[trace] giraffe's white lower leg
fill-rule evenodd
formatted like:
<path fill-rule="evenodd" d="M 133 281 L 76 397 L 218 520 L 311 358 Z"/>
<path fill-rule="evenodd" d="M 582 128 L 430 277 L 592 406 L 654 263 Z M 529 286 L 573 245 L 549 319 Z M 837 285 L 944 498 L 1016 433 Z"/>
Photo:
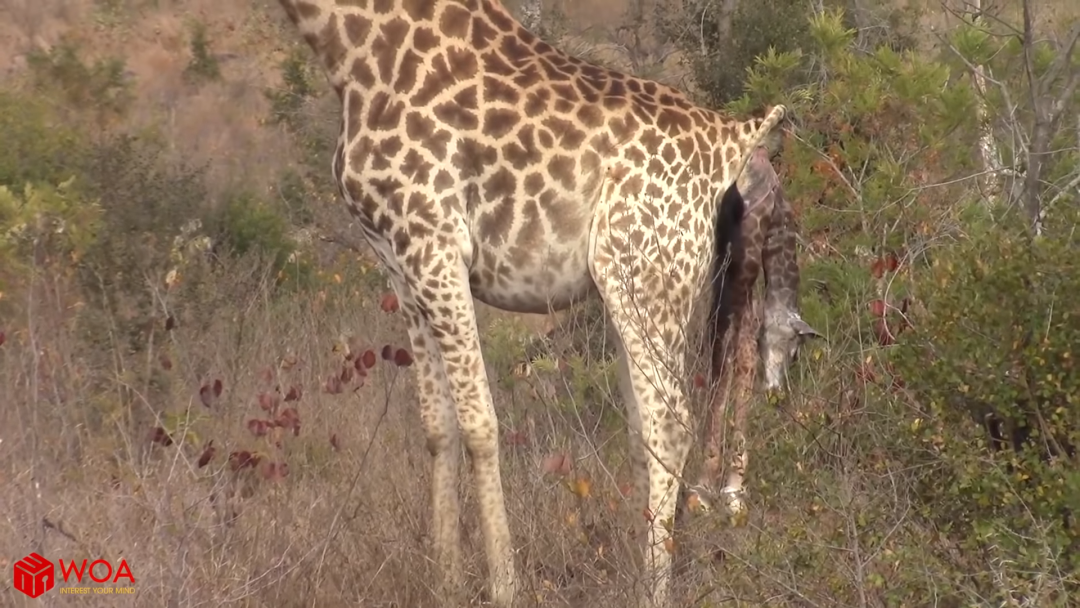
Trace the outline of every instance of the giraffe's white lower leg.
<path fill-rule="evenodd" d="M 737 518 L 745 516 L 747 509 L 745 502 L 744 478 L 748 460 L 745 435 L 742 430 L 737 429 L 733 434 L 733 438 L 735 446 L 733 457 L 729 465 L 729 472 L 724 486 L 721 491 L 721 496 L 730 515 Z"/>

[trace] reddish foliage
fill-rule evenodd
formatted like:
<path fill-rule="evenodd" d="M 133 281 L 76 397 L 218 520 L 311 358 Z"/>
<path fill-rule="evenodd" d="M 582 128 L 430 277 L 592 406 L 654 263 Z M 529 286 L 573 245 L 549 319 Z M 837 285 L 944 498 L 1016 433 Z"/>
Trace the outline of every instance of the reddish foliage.
<path fill-rule="evenodd" d="M 564 452 L 559 452 L 547 456 L 542 460 L 540 466 L 541 470 L 544 474 L 567 475 L 571 472 L 573 463 L 573 458 L 568 454 Z"/>
<path fill-rule="evenodd" d="M 234 471 L 238 471 L 244 468 L 254 468 L 261 461 L 261 457 L 250 452 L 245 450 L 243 451 L 235 451 L 229 454 L 229 462 L 230 468 Z"/>
<path fill-rule="evenodd" d="M 274 379 L 274 370 L 271 368 L 265 368 L 259 372 L 259 377 L 265 384 L 269 385 L 273 383 Z"/>
<path fill-rule="evenodd" d="M 213 383 L 213 392 L 215 399 L 221 396 L 223 389 L 223 382 L 219 379 L 215 379 Z"/>
<path fill-rule="evenodd" d="M 288 465 L 284 462 L 267 462 L 262 468 L 262 474 L 265 479 L 276 482 L 284 479 L 288 474 Z"/>
<path fill-rule="evenodd" d="M 165 325 L 165 330 L 170 331 L 174 329 L 176 325 L 175 319 L 171 314 L 166 318 Z"/>
<path fill-rule="evenodd" d="M 879 279 L 884 275 L 885 269 L 885 263 L 883 259 L 877 257 L 871 266 L 871 273 L 874 278 Z"/>
<path fill-rule="evenodd" d="M 6 341 L 6 335 L 4 331 L 0 331 L 0 346 L 4 346 L 3 345 Z"/>
<path fill-rule="evenodd" d="M 412 355 L 404 348 L 400 348 L 394 353 L 393 362 L 399 367 L 408 367 L 412 365 L 413 361 Z"/>
<path fill-rule="evenodd" d="M 209 440 L 205 446 L 197 462 L 197 468 L 203 468 L 213 459 L 216 453 L 216 449 L 213 445 L 213 440 Z"/>
<path fill-rule="evenodd" d="M 706 380 L 705 376 L 701 373 L 696 373 L 693 378 L 693 383 L 694 387 L 699 389 L 704 387 L 706 384 Z"/>
<path fill-rule="evenodd" d="M 522 431 L 507 431 L 504 435 L 504 444 L 511 446 L 522 446 L 527 445 L 528 441 L 527 435 Z"/>
<path fill-rule="evenodd" d="M 623 482 L 618 487 L 620 494 L 624 497 L 630 497 L 633 493 L 634 487 L 631 482 Z"/>
<path fill-rule="evenodd" d="M 254 436 L 259 437 L 265 436 L 268 432 L 271 426 L 270 421 L 261 419 L 250 419 L 247 423 L 247 428 Z"/>
<path fill-rule="evenodd" d="M 388 361 L 393 360 L 395 350 L 390 344 L 386 344 L 382 349 L 381 354 L 382 359 Z"/>
<path fill-rule="evenodd" d="M 366 369 L 373 368 L 377 362 L 376 354 L 372 349 L 367 349 L 358 360 L 361 365 Z M 361 368 L 358 365 L 358 372 Z"/>
<path fill-rule="evenodd" d="M 399 311 L 399 301 L 397 295 L 394 293 L 387 293 L 382 296 L 380 306 L 383 311 L 387 313 L 393 313 Z"/>
<path fill-rule="evenodd" d="M 295 408 L 287 408 L 281 412 L 274 422 L 279 427 L 286 429 L 292 429 L 294 436 L 298 436 L 300 431 L 301 424 L 298 412 Z"/>
<path fill-rule="evenodd" d="M 257 397 L 260 409 L 266 412 L 273 413 L 279 405 L 279 398 L 276 394 L 272 394 L 267 392 L 260 392 Z"/>
<path fill-rule="evenodd" d="M 173 365 L 171 359 L 167 356 L 169 355 L 162 353 L 159 358 L 159 362 L 162 368 L 167 371 L 172 369 Z"/>
<path fill-rule="evenodd" d="M 351 366 L 343 366 L 341 371 L 339 377 L 342 383 L 347 383 L 351 382 L 354 376 L 354 368 Z"/>
<path fill-rule="evenodd" d="M 285 402 L 297 401 L 301 398 L 302 394 L 302 389 L 298 386 L 294 385 L 289 388 L 284 398 Z"/>
<path fill-rule="evenodd" d="M 201 403 L 206 407 L 209 408 L 212 406 L 214 400 L 211 387 L 208 385 L 202 385 L 199 390 L 199 395 Z"/>
<path fill-rule="evenodd" d="M 166 447 L 173 445 L 173 440 L 163 427 L 157 426 L 150 430 L 150 441 Z"/>
<path fill-rule="evenodd" d="M 899 262 L 897 257 L 894 253 L 890 252 L 885 256 L 885 266 L 888 271 L 893 272 L 897 270 Z"/>
<path fill-rule="evenodd" d="M 340 446 L 337 434 L 335 433 L 331 433 L 329 440 L 331 446 L 335 451 L 340 450 Z"/>
<path fill-rule="evenodd" d="M 343 388 L 341 380 L 337 375 L 333 375 L 328 377 L 324 385 L 324 391 L 329 394 L 339 394 L 343 392 Z"/>
<path fill-rule="evenodd" d="M 880 299 L 877 299 L 870 302 L 868 306 L 871 313 L 874 317 L 884 317 L 886 313 L 887 307 L 884 301 Z"/>
<path fill-rule="evenodd" d="M 895 337 L 890 330 L 887 323 L 884 318 L 877 318 L 873 324 L 873 330 L 880 346 L 887 346 L 895 343 Z"/>

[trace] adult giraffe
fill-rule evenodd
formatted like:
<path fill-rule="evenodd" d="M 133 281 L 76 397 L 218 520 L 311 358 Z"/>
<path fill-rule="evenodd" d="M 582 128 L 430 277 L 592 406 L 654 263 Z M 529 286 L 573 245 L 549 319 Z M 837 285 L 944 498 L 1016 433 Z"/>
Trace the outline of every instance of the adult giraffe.
<path fill-rule="evenodd" d="M 592 65 L 558 51 L 519 25 L 496 0 L 279 0 L 319 59 L 342 104 L 343 126 L 331 167 L 342 195 L 389 274 L 407 320 L 419 387 L 420 413 L 433 463 L 433 534 L 436 555 L 447 590 L 457 589 L 463 577 L 457 485 L 461 438 L 472 460 L 487 560 L 490 599 L 498 606 L 510 606 L 519 587 L 501 484 L 497 420 L 482 357 L 472 297 L 509 311 L 546 313 L 598 292 L 620 339 L 622 390 L 627 407 L 637 484 L 651 514 L 645 552 L 646 566 L 656 574 L 649 596 L 661 606 L 667 603 L 671 557 L 664 547 L 691 438 L 684 382 L 687 325 L 696 291 L 705 284 L 714 259 L 715 232 L 734 227 L 719 214 L 719 208 L 742 210 L 734 180 L 758 144 L 777 145 L 775 129 L 786 111 L 778 105 L 766 117 L 740 121 L 693 105 L 677 90 Z"/>

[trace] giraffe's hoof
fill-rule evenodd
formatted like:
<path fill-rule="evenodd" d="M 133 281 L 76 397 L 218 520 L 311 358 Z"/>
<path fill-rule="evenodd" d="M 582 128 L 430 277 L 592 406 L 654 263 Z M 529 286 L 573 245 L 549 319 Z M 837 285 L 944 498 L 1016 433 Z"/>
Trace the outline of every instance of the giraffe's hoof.
<path fill-rule="evenodd" d="M 687 508 L 693 515 L 702 515 L 710 513 L 714 511 L 712 493 L 706 488 L 700 485 L 690 486 L 687 490 Z"/>
<path fill-rule="evenodd" d="M 728 488 L 724 488 L 721 492 L 724 498 L 728 513 L 734 526 L 740 526 L 745 524 L 748 517 L 748 509 L 744 499 L 745 493 L 743 489 Z"/>

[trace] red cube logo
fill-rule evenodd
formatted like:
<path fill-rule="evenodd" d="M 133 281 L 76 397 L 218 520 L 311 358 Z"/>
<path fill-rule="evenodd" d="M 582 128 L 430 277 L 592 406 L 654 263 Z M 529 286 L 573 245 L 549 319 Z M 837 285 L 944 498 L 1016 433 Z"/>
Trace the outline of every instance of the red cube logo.
<path fill-rule="evenodd" d="M 14 588 L 32 598 L 36 598 L 54 587 L 54 564 L 37 553 L 32 553 L 14 564 Z"/>

